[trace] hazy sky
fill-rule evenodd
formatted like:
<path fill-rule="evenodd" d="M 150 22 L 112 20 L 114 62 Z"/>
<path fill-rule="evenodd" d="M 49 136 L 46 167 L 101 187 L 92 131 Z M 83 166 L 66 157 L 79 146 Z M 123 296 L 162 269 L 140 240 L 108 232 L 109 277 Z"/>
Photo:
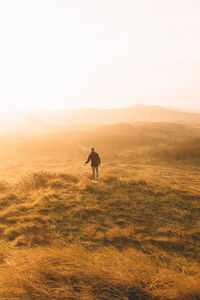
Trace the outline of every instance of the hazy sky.
<path fill-rule="evenodd" d="M 200 109 L 200 0 L 195 0 L 0 0 L 0 109 L 7 108 L 19 109 L 34 108 L 47 108 L 52 109 L 86 107 L 101 107 L 105 108 L 129 106 L 137 103 Z"/>

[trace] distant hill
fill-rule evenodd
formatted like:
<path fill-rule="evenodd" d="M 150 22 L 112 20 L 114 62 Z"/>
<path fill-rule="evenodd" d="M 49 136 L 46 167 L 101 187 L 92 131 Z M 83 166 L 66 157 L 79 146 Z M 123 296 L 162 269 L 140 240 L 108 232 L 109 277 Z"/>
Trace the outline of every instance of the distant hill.
<path fill-rule="evenodd" d="M 198 113 L 199 114 L 200 113 L 200 109 L 192 109 L 186 108 L 172 107 L 167 107 L 171 110 L 174 110 L 182 112 L 193 113 Z"/>
<path fill-rule="evenodd" d="M 68 110 L 49 111 L 49 110 L 36 111 L 0 112 L 0 131 L 9 132 L 13 132 L 15 129 L 15 133 L 26 134 L 55 132 L 65 129 L 84 129 L 88 130 L 88 126 L 105 125 L 119 123 L 151 122 L 187 123 L 200 123 L 200 113 L 192 113 L 179 111 L 158 106 L 135 105 L 131 107 L 112 109 L 99 109 L 87 108 Z"/>
<path fill-rule="evenodd" d="M 179 111 L 166 108 L 159 106 L 154 106 L 136 105 L 131 107 L 111 109 L 98 109 L 88 108 L 68 110 L 56 111 L 43 111 L 39 112 L 35 111 L 35 117 L 40 118 L 48 123 L 51 121 L 51 123 L 72 125 L 75 124 L 93 124 L 95 125 L 110 124 L 122 122 L 130 123 L 137 122 L 181 122 L 200 121 L 200 113 L 192 113 Z"/>

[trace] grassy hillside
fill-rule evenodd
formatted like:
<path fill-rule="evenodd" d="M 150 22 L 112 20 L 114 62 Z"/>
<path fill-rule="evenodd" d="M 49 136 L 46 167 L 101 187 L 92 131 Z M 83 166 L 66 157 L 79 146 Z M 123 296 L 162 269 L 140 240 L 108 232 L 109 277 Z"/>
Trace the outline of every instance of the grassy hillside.
<path fill-rule="evenodd" d="M 34 300 L 43 299 L 74 300 L 82 299 L 91 300 L 114 299 L 133 300 L 138 299 L 173 300 L 200 299 L 200 260 L 199 256 L 200 240 L 199 220 L 200 206 L 200 171 L 199 162 L 200 138 L 198 125 L 171 124 L 165 123 L 135 123 L 108 125 L 83 131 L 71 131 L 27 137 L 1 137 L 0 162 L 0 274 L 0 299 Z M 99 182 L 92 182 L 90 166 L 84 164 L 91 146 L 95 146 L 102 159 Z"/>
<path fill-rule="evenodd" d="M 200 202 L 199 173 L 198 169 L 191 170 L 181 166 L 177 170 L 174 166 L 170 169 L 160 165 L 155 166 L 119 164 L 114 167 L 109 164 L 102 167 L 102 176 L 99 182 L 92 182 L 90 173 L 81 171 L 71 174 L 63 172 L 38 172 L 27 175 L 14 183 L 2 181 L 0 185 L 0 228 L 1 236 L 0 259 L 0 299 L 137 299 L 200 299 L 200 261 L 199 257 L 200 237 L 199 224 Z M 158 174 L 166 174 L 163 178 Z M 190 173 L 190 178 L 186 177 Z"/>
<path fill-rule="evenodd" d="M 14 158 L 14 161 L 18 160 L 31 159 L 36 157 L 51 158 L 57 161 L 57 158 L 72 160 L 84 160 L 88 153 L 90 147 L 94 145 L 98 152 L 100 152 L 104 160 L 117 160 L 128 161 L 164 159 L 184 159 L 185 155 L 181 155 L 181 147 L 185 153 L 185 146 L 194 140 L 193 145 L 196 145 L 190 153 L 189 148 L 187 158 L 190 159 L 196 153 L 195 157 L 198 158 L 198 148 L 200 135 L 198 126 L 168 123 L 136 123 L 132 124 L 123 123 L 119 124 L 103 126 L 84 131 L 69 131 L 35 136 L 13 137 L 0 137 L 1 146 L 0 151 L 0 160 L 6 161 Z M 180 154 L 175 155 L 175 151 Z"/>
<path fill-rule="evenodd" d="M 198 162 L 200 161 L 200 137 L 195 137 L 197 138 L 186 138 L 184 141 L 173 144 L 175 145 L 165 146 L 161 146 L 152 153 L 153 156 L 157 156 L 157 158 L 164 160 L 168 160 L 175 161 L 179 160 Z"/>

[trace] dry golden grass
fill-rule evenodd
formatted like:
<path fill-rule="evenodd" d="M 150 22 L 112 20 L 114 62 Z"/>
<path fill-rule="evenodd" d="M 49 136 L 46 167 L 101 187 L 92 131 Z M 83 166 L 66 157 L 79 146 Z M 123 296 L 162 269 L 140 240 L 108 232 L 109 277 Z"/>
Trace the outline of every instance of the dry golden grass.
<path fill-rule="evenodd" d="M 154 256 L 153 258 L 133 248 L 129 248 L 123 251 L 120 251 L 112 247 L 106 247 L 102 250 L 92 252 L 87 250 L 81 246 L 74 245 L 61 248 L 45 248 L 14 250 L 14 258 L 10 257 L 6 258 L 0 270 L 1 276 L 0 286 L 2 299 L 198 299 L 200 291 L 199 286 L 200 282 L 198 274 L 192 276 L 185 270 L 178 272 L 168 268 L 165 262 Z M 10 255 L 12 255 L 12 249 Z"/>
<path fill-rule="evenodd" d="M 159 165 L 130 165 L 119 162 L 116 166 L 105 165 L 106 172 L 99 182 L 91 182 L 91 175 L 84 171 L 77 177 L 75 170 L 70 174 L 65 173 L 63 169 L 59 172 L 42 171 L 33 173 L 23 177 L 15 183 L 2 182 L 2 188 L 0 196 L 0 231 L 1 235 L 0 254 L 0 299 L 89 299 L 173 299 L 177 300 L 200 299 L 200 261 L 199 257 L 200 239 L 199 221 L 200 203 L 200 189 L 198 185 L 198 169 L 182 165 L 178 167 Z M 186 178 L 190 170 L 190 178 Z"/>

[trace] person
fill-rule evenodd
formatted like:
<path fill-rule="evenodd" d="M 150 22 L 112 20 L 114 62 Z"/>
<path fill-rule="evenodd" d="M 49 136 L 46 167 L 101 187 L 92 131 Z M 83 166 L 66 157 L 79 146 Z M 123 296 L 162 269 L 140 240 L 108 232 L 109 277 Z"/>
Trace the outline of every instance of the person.
<path fill-rule="evenodd" d="M 93 146 L 91 149 L 91 153 L 90 153 L 86 162 L 84 163 L 86 164 L 90 162 L 91 160 L 91 164 L 93 175 L 93 180 L 98 180 L 99 178 L 99 172 L 98 168 L 101 163 L 100 157 L 99 157 L 98 153 L 95 152 Z"/>

